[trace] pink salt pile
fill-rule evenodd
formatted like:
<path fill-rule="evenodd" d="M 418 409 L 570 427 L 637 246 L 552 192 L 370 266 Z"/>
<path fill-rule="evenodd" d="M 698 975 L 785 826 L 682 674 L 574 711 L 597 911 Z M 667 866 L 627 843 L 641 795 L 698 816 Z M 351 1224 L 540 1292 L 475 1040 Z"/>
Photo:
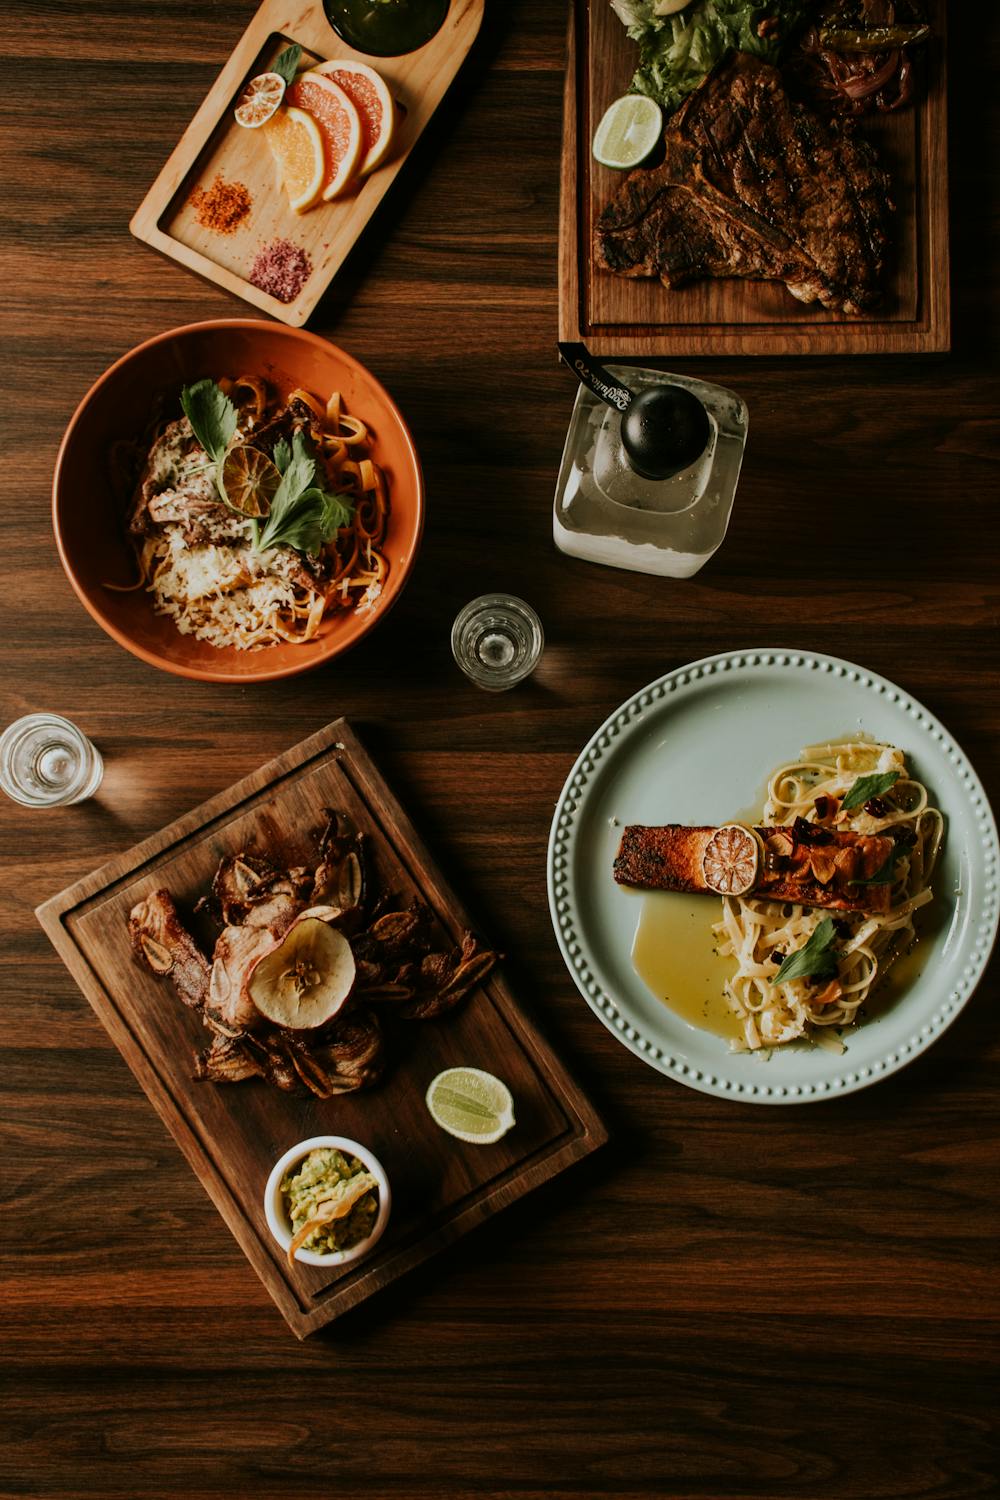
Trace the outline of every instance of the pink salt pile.
<path fill-rule="evenodd" d="M 312 263 L 306 251 L 286 239 L 276 239 L 261 249 L 256 256 L 250 269 L 248 278 L 251 283 L 283 303 L 290 303 L 298 296 L 312 272 Z"/>

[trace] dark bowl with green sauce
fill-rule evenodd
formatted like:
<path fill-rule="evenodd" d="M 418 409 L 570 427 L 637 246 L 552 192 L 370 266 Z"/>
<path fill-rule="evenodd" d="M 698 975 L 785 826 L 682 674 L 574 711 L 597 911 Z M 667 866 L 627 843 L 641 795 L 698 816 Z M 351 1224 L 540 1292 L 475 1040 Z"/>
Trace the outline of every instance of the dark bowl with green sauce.
<path fill-rule="evenodd" d="M 433 38 L 442 27 L 452 0 L 323 0 L 327 18 L 338 35 L 354 49 L 367 55 L 382 57 L 403 55 L 417 50 Z"/>

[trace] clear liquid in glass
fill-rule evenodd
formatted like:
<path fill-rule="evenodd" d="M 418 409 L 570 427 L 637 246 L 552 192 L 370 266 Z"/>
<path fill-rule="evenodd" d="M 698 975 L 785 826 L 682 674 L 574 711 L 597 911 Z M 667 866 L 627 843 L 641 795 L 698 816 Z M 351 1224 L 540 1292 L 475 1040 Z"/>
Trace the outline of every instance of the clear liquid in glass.
<path fill-rule="evenodd" d="M 470 602 L 457 616 L 452 629 L 452 650 L 456 663 L 475 684 L 488 691 L 503 691 L 514 686 L 533 671 L 541 655 L 544 639 L 542 625 L 535 611 L 521 599 L 510 595 L 494 594 L 482 596 Z"/>
<path fill-rule="evenodd" d="M 55 714 L 38 713 L 23 717 L 8 727 L 0 738 L 0 788 L 13 800 L 28 807 L 52 807 L 74 804 L 92 796 L 103 778 L 103 760 L 98 750 L 71 722 Z"/>
<path fill-rule="evenodd" d="M 704 451 L 690 467 L 664 481 L 650 481 L 636 474 L 627 461 L 621 438 L 622 415 L 581 384 L 572 415 L 556 488 L 553 521 L 554 539 L 560 550 L 582 559 L 631 570 L 680 578 L 693 576 L 722 544 L 729 523 L 748 430 L 747 405 L 729 389 L 657 370 L 609 364 L 608 372 L 634 391 L 666 383 L 688 389 L 701 401 L 709 418 L 710 438 Z"/>

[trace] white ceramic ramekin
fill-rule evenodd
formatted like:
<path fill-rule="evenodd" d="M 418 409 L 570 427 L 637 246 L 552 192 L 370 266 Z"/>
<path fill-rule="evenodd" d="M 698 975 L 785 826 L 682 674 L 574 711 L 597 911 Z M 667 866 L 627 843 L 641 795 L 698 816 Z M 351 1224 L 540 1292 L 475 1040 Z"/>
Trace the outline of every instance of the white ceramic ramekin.
<path fill-rule="evenodd" d="M 286 1254 L 293 1238 L 291 1223 L 281 1191 L 281 1182 L 287 1172 L 316 1148 L 334 1148 L 357 1158 L 376 1179 L 378 1185 L 379 1207 L 372 1234 L 348 1249 L 322 1254 L 300 1248 L 295 1253 L 296 1259 L 306 1264 L 323 1267 L 346 1264 L 358 1260 L 369 1252 L 381 1236 L 388 1221 L 391 1205 L 391 1193 L 388 1178 L 380 1162 L 368 1148 L 349 1138 L 323 1134 L 295 1144 L 277 1161 L 268 1178 L 264 1196 L 264 1210 L 269 1229 Z"/>

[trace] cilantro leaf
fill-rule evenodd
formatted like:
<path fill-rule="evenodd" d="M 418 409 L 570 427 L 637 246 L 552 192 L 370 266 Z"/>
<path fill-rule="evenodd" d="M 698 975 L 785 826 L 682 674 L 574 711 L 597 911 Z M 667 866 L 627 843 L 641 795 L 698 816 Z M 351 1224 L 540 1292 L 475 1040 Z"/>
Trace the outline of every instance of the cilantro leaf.
<path fill-rule="evenodd" d="M 884 773 L 861 776 L 856 780 L 841 802 L 841 810 L 848 811 L 862 805 L 872 798 L 881 795 L 892 787 L 902 774 L 898 770 Z"/>
<path fill-rule="evenodd" d="M 214 380 L 206 378 L 182 389 L 180 400 L 182 408 L 199 443 L 216 465 L 221 462 L 236 430 L 237 420 L 236 408 Z"/>
<path fill-rule="evenodd" d="M 255 545 L 260 552 L 279 546 L 286 546 L 302 552 L 316 554 L 338 529 L 348 523 L 353 513 L 353 504 L 347 496 L 330 494 L 315 482 L 316 462 L 305 436 L 300 429 L 293 434 L 291 447 L 283 440 L 276 445 L 274 456 L 276 465 L 282 473 L 281 483 L 272 501 L 270 511 L 263 528 L 255 528 Z"/>
<path fill-rule="evenodd" d="M 261 540 L 261 549 L 283 545 L 305 553 L 316 554 L 341 526 L 347 524 L 352 512 L 341 496 L 329 494 L 316 487 L 310 487 L 290 500 L 277 523 L 268 526 Z"/>
<path fill-rule="evenodd" d="M 787 956 L 770 982 L 776 984 L 799 978 L 829 979 L 837 976 L 836 954 L 832 946 L 836 935 L 833 919 L 825 917 L 801 949 Z"/>
<path fill-rule="evenodd" d="M 292 44 L 284 49 L 278 56 L 272 65 L 271 71 L 278 73 L 283 79 L 287 87 L 291 85 L 295 77 L 302 50 L 300 44 Z"/>

